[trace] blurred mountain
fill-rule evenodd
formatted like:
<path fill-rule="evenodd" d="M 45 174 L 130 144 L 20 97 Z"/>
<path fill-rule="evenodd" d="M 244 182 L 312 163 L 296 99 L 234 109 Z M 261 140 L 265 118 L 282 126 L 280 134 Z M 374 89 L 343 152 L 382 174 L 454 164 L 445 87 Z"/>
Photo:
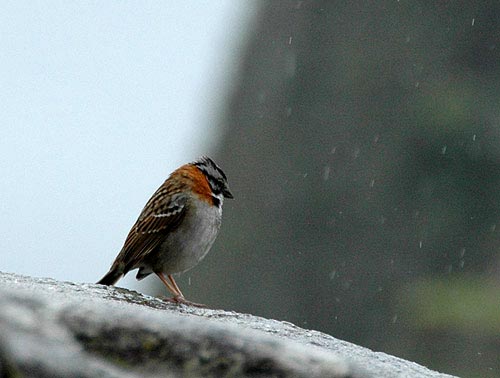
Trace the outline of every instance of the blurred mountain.
<path fill-rule="evenodd" d="M 493 1 L 476 2 L 392 1 L 275 1 L 263 2 L 248 40 L 221 124 L 226 133 L 214 156 L 226 172 L 236 200 L 226 203 L 221 234 L 211 254 L 195 271 L 183 275 L 184 285 L 190 280 L 190 299 L 229 309 L 290 321 L 307 328 L 328 332 L 339 338 L 416 361 L 451 374 L 472 377 L 492 377 L 500 375 L 498 316 L 481 316 L 455 322 L 459 314 L 493 309 L 494 295 L 478 297 L 479 293 L 499 289 L 500 193 L 500 44 L 500 3 Z M 474 285 L 473 302 L 465 300 L 463 286 Z M 430 325 L 436 307 L 447 321 Z M 464 306 L 435 306 L 438 299 Z M 430 296 L 445 281 L 448 288 Z M 482 319 L 489 324 L 478 327 L 475 319 Z"/>

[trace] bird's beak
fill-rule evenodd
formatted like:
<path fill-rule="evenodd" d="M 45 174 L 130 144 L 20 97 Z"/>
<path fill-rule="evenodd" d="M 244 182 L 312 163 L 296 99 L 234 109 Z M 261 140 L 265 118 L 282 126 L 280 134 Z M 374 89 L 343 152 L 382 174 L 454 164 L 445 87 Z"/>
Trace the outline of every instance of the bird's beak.
<path fill-rule="evenodd" d="M 222 192 L 222 193 L 225 198 L 232 199 L 234 198 L 232 194 L 229 190 L 230 189 L 226 187 Z"/>

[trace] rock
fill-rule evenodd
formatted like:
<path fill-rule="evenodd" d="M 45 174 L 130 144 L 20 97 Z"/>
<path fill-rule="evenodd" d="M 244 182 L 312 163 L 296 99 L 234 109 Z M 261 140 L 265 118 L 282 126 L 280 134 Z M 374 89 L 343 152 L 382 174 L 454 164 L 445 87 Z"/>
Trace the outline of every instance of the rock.
<path fill-rule="evenodd" d="M 5 377 L 228 377 L 399 377 L 452 377 L 429 370 L 417 364 L 348 343 L 319 332 L 302 329 L 292 324 L 229 311 L 195 308 L 173 304 L 129 290 L 92 284 L 78 284 L 43 278 L 35 278 L 0 272 L 0 376 Z"/>

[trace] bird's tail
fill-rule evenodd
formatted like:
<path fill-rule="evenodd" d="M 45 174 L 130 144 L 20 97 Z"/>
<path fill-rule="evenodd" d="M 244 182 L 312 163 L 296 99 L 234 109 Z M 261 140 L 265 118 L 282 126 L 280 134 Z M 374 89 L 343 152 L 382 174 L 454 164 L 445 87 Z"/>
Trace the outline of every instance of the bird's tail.
<path fill-rule="evenodd" d="M 123 272 L 121 272 L 117 269 L 115 269 L 111 268 L 107 274 L 100 280 L 96 283 L 98 284 L 107 285 L 113 285 L 123 276 Z"/>

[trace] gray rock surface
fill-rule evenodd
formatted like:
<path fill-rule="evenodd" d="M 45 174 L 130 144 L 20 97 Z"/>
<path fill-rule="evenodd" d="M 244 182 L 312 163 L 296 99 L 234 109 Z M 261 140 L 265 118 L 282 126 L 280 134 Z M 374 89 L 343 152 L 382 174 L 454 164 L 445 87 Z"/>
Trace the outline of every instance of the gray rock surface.
<path fill-rule="evenodd" d="M 0 376 L 5 377 L 354 377 L 441 377 L 452 377 L 432 371 L 415 363 L 372 351 L 319 332 L 303 329 L 289 323 L 221 310 L 203 309 L 176 305 L 129 290 L 92 284 L 77 284 L 42 278 L 34 278 L 0 272 Z"/>

